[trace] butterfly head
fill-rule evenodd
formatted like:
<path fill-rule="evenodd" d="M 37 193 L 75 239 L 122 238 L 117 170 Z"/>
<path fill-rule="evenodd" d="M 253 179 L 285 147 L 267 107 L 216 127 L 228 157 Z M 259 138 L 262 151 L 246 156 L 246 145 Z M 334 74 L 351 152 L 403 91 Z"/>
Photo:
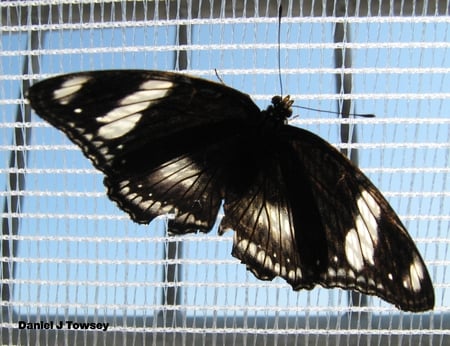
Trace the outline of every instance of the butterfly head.
<path fill-rule="evenodd" d="M 283 98 L 280 96 L 274 96 L 272 99 L 272 105 L 269 106 L 266 111 L 270 117 L 278 122 L 285 124 L 287 124 L 287 120 L 292 114 L 292 109 L 291 107 L 294 102 L 295 101 L 291 100 L 289 94 Z"/>

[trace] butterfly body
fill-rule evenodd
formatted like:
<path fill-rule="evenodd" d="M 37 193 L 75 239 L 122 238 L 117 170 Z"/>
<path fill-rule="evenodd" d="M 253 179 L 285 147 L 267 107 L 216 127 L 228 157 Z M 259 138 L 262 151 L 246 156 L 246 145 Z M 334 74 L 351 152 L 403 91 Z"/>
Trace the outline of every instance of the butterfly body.
<path fill-rule="evenodd" d="M 220 234 L 229 229 L 235 231 L 232 254 L 243 262 L 258 278 L 268 280 L 278 276 L 283 277 L 295 289 L 311 289 L 318 284 L 328 288 L 340 287 L 378 296 L 405 310 L 420 311 L 431 309 L 434 304 L 433 287 L 424 262 L 402 223 L 384 198 L 363 173 L 327 142 L 310 132 L 288 125 L 287 120 L 291 115 L 292 99 L 275 96 L 267 110 L 261 111 L 247 95 L 224 85 L 175 73 L 152 71 L 125 70 L 88 72 L 60 76 L 38 83 L 30 89 L 28 97 L 37 114 L 67 134 L 104 174 L 108 195 L 138 223 L 148 223 L 160 214 L 172 213 L 168 230 L 173 234 L 212 230 L 221 205 L 225 211 L 219 227 Z"/>

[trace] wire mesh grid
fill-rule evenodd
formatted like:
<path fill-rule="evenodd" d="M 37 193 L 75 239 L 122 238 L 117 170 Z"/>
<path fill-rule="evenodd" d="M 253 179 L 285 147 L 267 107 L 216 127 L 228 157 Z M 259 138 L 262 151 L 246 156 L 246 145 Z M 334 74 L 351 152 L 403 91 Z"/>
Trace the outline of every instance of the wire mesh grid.
<path fill-rule="evenodd" d="M 283 3 L 283 14 L 279 28 L 278 1 L 213 2 L 167 1 L 1 1 L 0 104 L 0 175 L 2 206 L 2 342 L 6 344 L 245 344 L 397 344 L 420 343 L 438 345 L 448 343 L 449 280 L 447 274 L 449 241 L 450 189 L 449 174 L 450 110 L 450 21 L 448 1 L 424 2 L 315 2 Z M 311 291 L 294 292 L 284 280 L 259 281 L 231 254 L 232 232 L 218 237 L 216 228 L 208 234 L 167 237 L 167 217 L 156 218 L 150 225 L 137 225 L 106 196 L 101 175 L 72 143 L 61 133 L 37 117 L 23 101 L 30 82 L 67 72 L 116 68 L 176 71 L 219 81 L 248 94 L 264 109 L 274 94 L 287 93 L 301 106 L 325 110 L 321 112 L 297 109 L 291 124 L 313 131 L 337 147 L 358 154 L 358 165 L 383 192 L 410 232 L 426 262 L 435 285 L 436 303 L 434 311 L 421 314 L 405 313 L 375 297 L 356 296 L 339 289 L 328 290 L 318 287 Z M 377 115 L 371 119 L 359 117 L 344 119 L 333 113 L 351 105 L 351 112 Z M 346 124 L 351 135 L 345 140 L 341 135 Z M 337 31 L 344 30 L 338 41 Z"/>

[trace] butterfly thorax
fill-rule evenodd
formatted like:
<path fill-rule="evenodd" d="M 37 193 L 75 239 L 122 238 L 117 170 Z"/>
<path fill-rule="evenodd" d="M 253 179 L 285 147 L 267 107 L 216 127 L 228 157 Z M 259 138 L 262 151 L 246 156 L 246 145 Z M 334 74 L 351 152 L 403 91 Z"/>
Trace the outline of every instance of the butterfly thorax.
<path fill-rule="evenodd" d="M 294 101 L 290 99 L 289 94 L 283 98 L 280 96 L 274 96 L 271 101 L 273 103 L 263 112 L 267 114 L 268 119 L 274 120 L 276 123 L 280 123 L 284 125 L 288 124 L 287 123 L 287 119 L 292 115 L 292 109 L 291 107 Z"/>

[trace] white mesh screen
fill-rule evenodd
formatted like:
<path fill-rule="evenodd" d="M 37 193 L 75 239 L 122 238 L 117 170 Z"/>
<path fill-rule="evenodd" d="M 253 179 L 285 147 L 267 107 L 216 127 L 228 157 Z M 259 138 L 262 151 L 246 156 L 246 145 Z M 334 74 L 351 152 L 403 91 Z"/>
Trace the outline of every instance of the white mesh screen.
<path fill-rule="evenodd" d="M 417 344 L 444 345 L 450 342 L 449 308 L 450 304 L 449 248 L 450 182 L 450 32 L 449 1 L 347 1 L 304 1 L 283 1 L 283 15 L 278 46 L 278 1 L 55 1 L 1 1 L 0 98 L 0 196 L 2 200 L 2 343 L 9 344 L 231 345 L 280 344 Z M 24 103 L 24 92 L 30 82 L 67 72 L 112 68 L 129 69 L 179 70 L 216 81 L 215 70 L 227 85 L 249 94 L 264 109 L 273 95 L 280 94 L 278 51 L 280 45 L 282 93 L 291 95 L 297 105 L 335 112 L 352 100 L 351 112 L 376 114 L 374 119 L 358 117 L 344 121 L 335 114 L 298 109 L 291 123 L 318 134 L 336 146 L 358 151 L 359 165 L 386 196 L 410 232 L 426 262 L 435 286 L 436 304 L 433 312 L 421 314 L 405 313 L 375 297 L 363 298 L 338 289 L 294 292 L 284 280 L 259 281 L 231 255 L 232 233 L 219 237 L 215 228 L 210 234 L 167 237 L 164 216 L 147 225 L 136 225 L 106 197 L 101 175 L 66 136 L 38 118 Z M 357 133 L 358 142 L 341 141 L 341 123 L 351 123 L 350 132 Z M 109 323 L 108 329 L 82 329 L 80 323 Z M 20 320 L 38 324 L 34 329 L 20 328 Z M 345 66 L 334 58 L 346 52 Z M 58 330 L 59 322 L 77 322 Z M 345 75 L 352 83 L 338 81 Z M 344 36 L 334 35 L 343 28 Z"/>

